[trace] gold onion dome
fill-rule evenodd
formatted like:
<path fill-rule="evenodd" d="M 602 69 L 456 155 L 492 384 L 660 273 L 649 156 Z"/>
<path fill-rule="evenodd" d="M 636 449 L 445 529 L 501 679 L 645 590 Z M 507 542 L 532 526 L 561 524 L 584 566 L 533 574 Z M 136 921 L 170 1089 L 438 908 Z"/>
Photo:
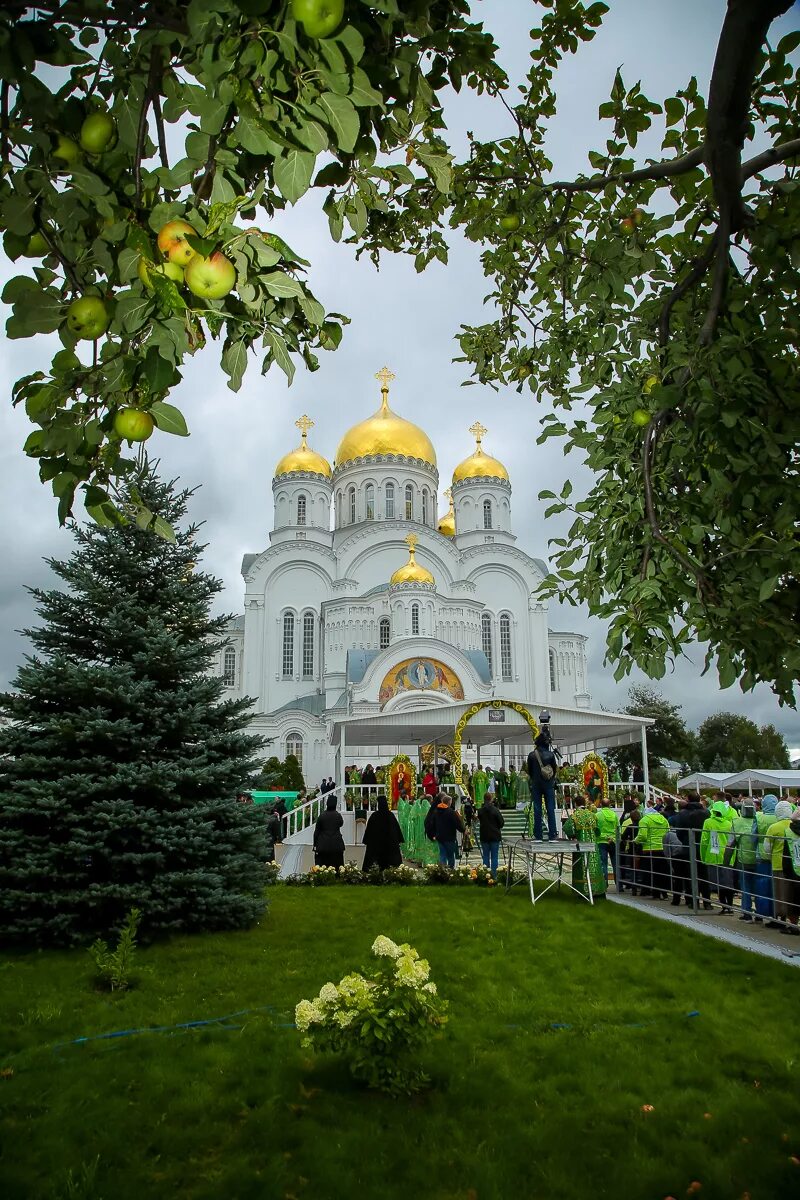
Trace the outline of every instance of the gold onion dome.
<path fill-rule="evenodd" d="M 349 429 L 340 441 L 336 454 L 335 461 L 337 468 L 356 459 L 380 455 L 401 455 L 422 460 L 432 466 L 436 466 L 436 454 L 430 439 L 419 427 L 401 417 L 391 410 L 388 403 L 389 382 L 395 377 L 384 367 L 375 377 L 381 382 L 381 405 L 375 414 Z"/>
<path fill-rule="evenodd" d="M 405 539 L 409 547 L 409 557 L 408 562 L 393 573 L 390 580 L 391 585 L 414 583 L 435 586 L 435 580 L 431 572 L 416 562 L 415 557 L 417 541 L 417 535 L 409 534 Z"/>
<path fill-rule="evenodd" d="M 293 472 L 300 471 L 319 475 L 329 478 L 332 473 L 331 466 L 323 456 L 310 449 L 307 444 L 307 437 L 309 429 L 313 427 L 314 423 L 305 413 L 294 423 L 301 431 L 301 445 L 283 456 L 277 465 L 274 474 L 275 478 Z"/>
<path fill-rule="evenodd" d="M 444 493 L 449 502 L 449 509 L 446 515 L 442 517 L 437 526 L 439 534 L 449 537 L 454 537 L 456 533 L 454 507 L 452 494 L 452 490 L 448 488 Z"/>
<path fill-rule="evenodd" d="M 453 472 L 453 483 L 468 479 L 485 477 L 509 480 L 508 472 L 501 462 L 484 452 L 481 445 L 483 437 L 488 430 L 477 421 L 468 431 L 475 437 L 476 443 L 475 451 L 458 465 Z"/>

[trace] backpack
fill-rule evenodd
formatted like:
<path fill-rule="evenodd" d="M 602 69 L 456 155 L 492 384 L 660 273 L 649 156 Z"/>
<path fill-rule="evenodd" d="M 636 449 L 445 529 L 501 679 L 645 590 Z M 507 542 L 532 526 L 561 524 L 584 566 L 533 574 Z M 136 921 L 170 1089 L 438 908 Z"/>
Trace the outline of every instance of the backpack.
<path fill-rule="evenodd" d="M 547 765 L 543 764 L 538 749 L 534 749 L 534 754 L 539 766 L 542 777 L 545 781 L 549 781 L 553 779 L 555 774 L 554 768 L 548 764 Z"/>

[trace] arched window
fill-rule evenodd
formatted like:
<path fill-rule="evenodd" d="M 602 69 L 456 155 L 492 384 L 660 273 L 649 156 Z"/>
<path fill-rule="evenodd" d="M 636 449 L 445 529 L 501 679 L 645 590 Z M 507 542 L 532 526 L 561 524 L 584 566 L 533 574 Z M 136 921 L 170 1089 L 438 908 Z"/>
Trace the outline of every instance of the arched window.
<path fill-rule="evenodd" d="M 487 499 L 483 503 L 483 525 L 484 529 L 492 529 L 492 505 L 491 500 Z"/>
<path fill-rule="evenodd" d="M 509 681 L 513 679 L 512 666 L 511 631 L 511 621 L 508 614 L 503 614 L 500 618 L 500 640 L 501 672 L 502 679 Z"/>
<path fill-rule="evenodd" d="M 301 770 L 303 766 L 303 744 L 302 735 L 298 732 L 292 732 L 286 735 L 285 748 L 286 757 L 291 754 L 295 757 Z"/>
<path fill-rule="evenodd" d="M 490 615 L 485 613 L 481 619 L 481 630 L 482 648 L 489 665 L 490 676 L 493 675 L 492 642 L 492 634 L 491 619 Z"/>
<path fill-rule="evenodd" d="M 294 673 L 294 631 L 295 619 L 292 613 L 284 613 L 283 624 L 282 649 L 282 674 L 284 678 L 291 678 Z"/>
<path fill-rule="evenodd" d="M 393 483 L 386 483 L 385 488 L 385 515 L 386 519 L 393 519 L 395 515 L 395 489 Z"/>
<path fill-rule="evenodd" d="M 388 618 L 382 618 L 379 623 L 379 643 L 380 649 L 384 649 L 388 647 L 390 642 L 390 622 Z"/>
<path fill-rule="evenodd" d="M 375 491 L 373 483 L 367 483 L 365 487 L 365 514 L 367 520 L 375 520 Z"/>
<path fill-rule="evenodd" d="M 355 487 L 351 485 L 348 489 L 349 523 L 352 524 L 356 522 L 356 494 Z"/>
<path fill-rule="evenodd" d="M 313 678 L 314 674 L 314 637 L 315 617 L 313 613 L 305 613 L 303 619 L 302 675 L 304 679 Z"/>
<path fill-rule="evenodd" d="M 411 610 L 411 628 L 412 636 L 419 636 L 420 630 L 420 612 L 418 604 L 413 604 Z"/>
<path fill-rule="evenodd" d="M 235 650 L 231 646 L 225 649 L 223 660 L 223 685 L 230 687 L 235 686 L 236 666 L 236 655 Z"/>
<path fill-rule="evenodd" d="M 301 493 L 297 498 L 297 525 L 302 525 L 303 527 L 306 523 L 306 510 L 307 504 L 306 499 L 306 495 Z"/>
<path fill-rule="evenodd" d="M 340 489 L 336 495 L 336 525 L 338 529 L 342 524 L 342 493 Z"/>
<path fill-rule="evenodd" d="M 555 650 L 551 649 L 549 651 L 550 677 L 550 683 L 551 691 L 556 692 L 558 688 L 557 663 Z"/>
<path fill-rule="evenodd" d="M 429 510 L 428 489 L 423 487 L 422 494 L 422 523 L 426 525 L 429 523 Z"/>
<path fill-rule="evenodd" d="M 413 520 L 413 488 L 411 484 L 407 484 L 405 488 L 405 520 Z"/>

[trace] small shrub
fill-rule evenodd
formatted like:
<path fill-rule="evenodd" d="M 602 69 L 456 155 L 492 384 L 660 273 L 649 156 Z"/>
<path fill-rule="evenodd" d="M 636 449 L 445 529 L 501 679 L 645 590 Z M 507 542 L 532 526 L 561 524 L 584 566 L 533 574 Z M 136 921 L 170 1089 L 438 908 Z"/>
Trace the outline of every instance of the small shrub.
<path fill-rule="evenodd" d="M 264 867 L 265 883 L 266 886 L 272 886 L 277 883 L 280 870 L 280 865 L 274 861 L 265 863 L 265 869 Z"/>
<path fill-rule="evenodd" d="M 383 873 L 383 881 L 388 884 L 396 884 L 402 886 L 411 886 L 418 885 L 424 882 L 424 878 L 419 873 L 416 869 L 406 864 L 402 864 L 399 866 L 387 868 Z"/>
<path fill-rule="evenodd" d="M 126 921 L 121 930 L 116 948 L 112 951 L 102 939 L 97 939 L 88 951 L 96 966 L 98 983 L 109 990 L 125 990 L 131 986 L 131 969 L 136 946 L 136 936 L 141 916 L 140 910 L 134 907 L 129 912 Z"/>
<path fill-rule="evenodd" d="M 346 862 L 339 873 L 339 882 L 352 885 L 360 885 L 364 883 L 364 878 L 363 873 L 356 863 L 352 862 Z"/>
<path fill-rule="evenodd" d="M 321 866 L 313 865 L 307 878 L 310 884 L 315 887 L 332 885 L 337 882 L 337 875 L 336 868 L 331 866 Z"/>
<path fill-rule="evenodd" d="M 385 936 L 378 936 L 371 947 L 378 964 L 368 975 L 348 974 L 338 984 L 326 983 L 313 1000 L 300 1000 L 295 1009 L 295 1025 L 304 1036 L 303 1046 L 344 1055 L 354 1078 L 370 1087 L 395 1095 L 416 1093 L 429 1082 L 418 1061 L 420 1047 L 446 1020 L 446 1003 L 438 1000 L 436 986 L 429 978 L 429 964 L 408 944 L 397 945 Z"/>
<path fill-rule="evenodd" d="M 427 882 L 433 884 L 446 884 L 450 883 L 452 874 L 448 867 L 441 863 L 433 863 L 426 866 L 425 870 Z"/>

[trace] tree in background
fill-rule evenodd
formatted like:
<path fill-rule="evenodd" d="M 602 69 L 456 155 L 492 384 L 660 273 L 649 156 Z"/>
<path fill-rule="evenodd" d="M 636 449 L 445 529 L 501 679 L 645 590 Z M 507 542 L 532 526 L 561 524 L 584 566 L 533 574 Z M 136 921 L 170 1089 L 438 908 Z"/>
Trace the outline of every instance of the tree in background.
<path fill-rule="evenodd" d="M 800 663 L 797 555 L 800 382 L 796 366 L 800 212 L 797 31 L 770 44 L 771 27 L 793 0 L 729 0 L 707 88 L 685 79 L 662 104 L 616 74 L 599 116 L 610 124 L 605 145 L 587 150 L 588 172 L 573 180 L 555 179 L 548 148 L 558 66 L 594 37 L 609 6 L 577 0 L 540 0 L 541 21 L 531 29 L 531 67 L 519 88 L 496 64 L 494 40 L 470 16 L 468 0 L 348 0 L 319 21 L 295 0 L 145 0 L 140 4 L 5 1 L 0 8 L 0 212 L 7 254 L 41 261 L 5 286 L 12 338 L 57 331 L 62 344 L 48 368 L 17 381 L 13 393 L 35 426 L 24 447 L 54 490 L 64 521 L 78 492 L 97 521 L 120 520 L 117 490 L 127 468 L 121 441 L 163 431 L 186 434 L 185 419 L 165 398 L 179 381 L 184 360 L 211 339 L 222 339 L 221 363 L 235 391 L 253 352 L 292 377 L 297 359 L 316 370 L 318 350 L 336 349 L 346 317 L 324 311 L 305 280 L 308 264 L 273 228 L 285 206 L 318 195 L 335 241 L 345 237 L 377 260 L 383 252 L 410 252 L 418 269 L 448 258 L 448 227 L 480 244 L 496 317 L 460 330 L 461 355 L 481 383 L 514 383 L 547 408 L 543 438 L 558 437 L 585 459 L 594 477 L 588 496 L 573 499 L 569 479 L 548 511 L 574 514 L 567 537 L 558 541 L 549 591 L 610 621 L 608 654 L 620 679 L 636 665 L 656 679 L 695 637 L 708 644 L 722 687 L 768 681 L 781 701 L 792 704 Z M 454 165 L 445 137 L 444 97 L 464 83 L 493 107 L 481 123 L 505 132 L 491 141 L 472 140 L 466 161 Z M 662 157 L 642 157 L 638 139 L 660 126 Z M 183 138 L 178 161 L 167 159 L 167 142 Z M 251 225 L 260 208 L 270 228 Z"/>
<path fill-rule="evenodd" d="M 302 791 L 305 787 L 304 778 L 296 756 L 290 753 L 282 763 L 278 756 L 273 756 L 266 760 L 262 767 L 259 775 L 254 780 L 254 790 L 269 791 Z"/>
<path fill-rule="evenodd" d="M 709 717 L 700 725 L 696 738 L 696 749 L 694 765 L 703 770 L 724 771 L 733 772 L 749 768 L 788 769 L 790 765 L 788 750 L 784 738 L 771 724 L 759 728 L 751 719 L 735 714 L 722 712 Z"/>
<path fill-rule="evenodd" d="M 693 747 L 693 736 L 687 728 L 681 713 L 681 706 L 673 704 L 666 700 L 656 688 L 648 685 L 632 685 L 629 690 L 629 700 L 623 711 L 630 714 L 652 718 L 656 724 L 647 728 L 648 765 L 651 770 L 660 768 L 665 760 L 680 762 L 691 755 Z M 627 779 L 630 768 L 636 765 L 642 766 L 641 744 L 632 744 L 607 750 L 607 759 L 615 767 L 619 769 L 623 779 Z"/>
<path fill-rule="evenodd" d="M 0 697 L 0 713 L 10 721 L 0 729 L 0 937 L 7 942 L 71 944 L 118 927 L 131 907 L 140 908 L 144 933 L 233 928 L 249 925 L 263 909 L 262 838 L 258 811 L 236 802 L 236 795 L 249 781 L 260 742 L 247 733 L 249 701 L 223 699 L 222 679 L 210 673 L 227 618 L 210 616 L 210 601 L 221 589 L 220 582 L 195 568 L 202 548 L 195 544 L 196 526 L 178 530 L 174 544 L 129 523 L 122 527 L 74 526 L 75 550 L 66 562 L 50 562 L 61 587 L 31 591 L 42 625 L 26 631 L 35 652 L 17 672 L 13 693 Z M 174 528 L 185 518 L 188 494 L 146 472 L 139 477 L 135 502 Z"/>

